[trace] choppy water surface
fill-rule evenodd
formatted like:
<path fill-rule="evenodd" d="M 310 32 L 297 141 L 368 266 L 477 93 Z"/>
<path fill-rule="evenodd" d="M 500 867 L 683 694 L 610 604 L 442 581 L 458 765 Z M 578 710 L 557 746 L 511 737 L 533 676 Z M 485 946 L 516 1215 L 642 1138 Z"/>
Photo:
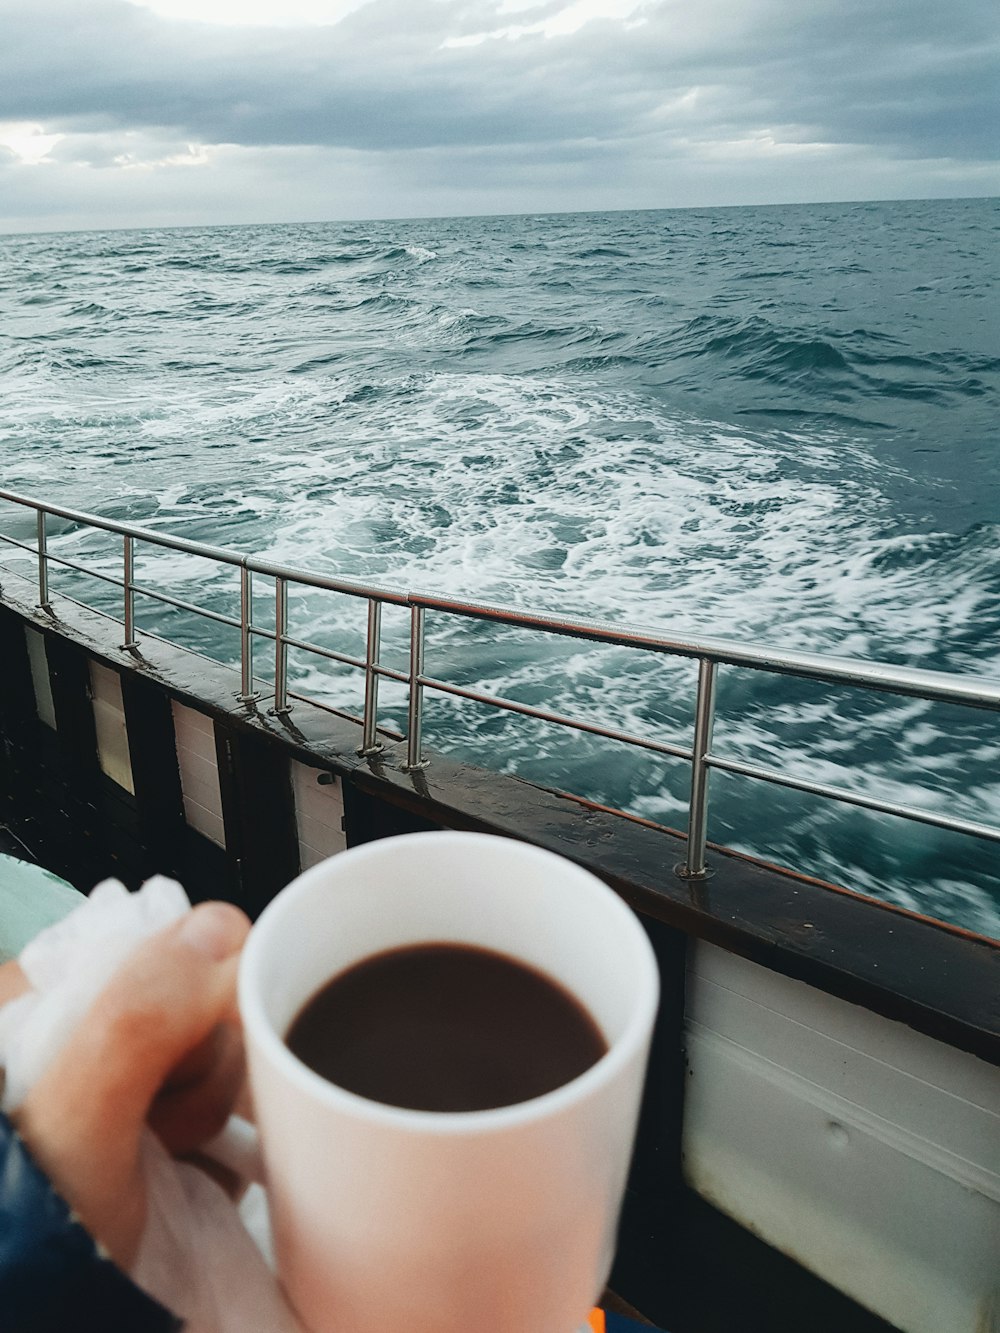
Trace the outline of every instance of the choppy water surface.
<path fill-rule="evenodd" d="M 68 234 L 0 238 L 0 460 L 4 485 L 73 506 L 327 572 L 682 633 L 704 633 L 963 672 L 1000 673 L 1000 471 L 998 465 L 1000 200 L 976 200 Z M 993 716 L 881 696 L 868 697 L 723 669 L 716 746 L 720 752 L 978 819 L 1000 821 L 1000 727 Z M 1000 934 L 1000 883 L 996 847 L 716 774 L 710 837 L 989 933 Z M 431 622 L 428 672 L 668 740 L 687 738 L 694 672 L 678 661 Z M 669 823 L 682 821 L 685 767 L 504 715 L 430 701 L 427 743 Z M 235 582 L 191 559 L 146 555 L 139 577 L 224 610 L 237 606 Z M 360 645 L 363 611 L 329 595 L 293 598 L 291 628 L 350 652 Z M 226 629 L 140 602 L 140 622 L 231 661 L 238 648 Z M 291 656 L 296 682 L 339 706 L 358 708 L 361 684 L 351 671 Z M 63 526 L 52 549 L 77 559 L 117 560 L 110 543 Z M 387 717 L 403 721 L 406 699 L 386 686 Z M 387 612 L 387 642 L 401 646 L 405 627 Z M 54 587 L 84 590 L 77 576 L 61 574 Z M 3 506 L 6 530 L 31 531 Z M 89 580 L 86 594 L 108 602 L 107 590 Z"/>

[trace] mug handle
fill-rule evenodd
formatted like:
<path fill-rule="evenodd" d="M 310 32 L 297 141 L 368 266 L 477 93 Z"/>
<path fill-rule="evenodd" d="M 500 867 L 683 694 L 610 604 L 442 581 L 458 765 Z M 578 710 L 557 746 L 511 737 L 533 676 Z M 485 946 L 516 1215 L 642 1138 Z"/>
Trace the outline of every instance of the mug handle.
<path fill-rule="evenodd" d="M 255 1126 L 245 1119 L 233 1114 L 219 1133 L 199 1147 L 199 1153 L 212 1159 L 248 1183 L 265 1184 L 265 1175 L 259 1135 Z"/>

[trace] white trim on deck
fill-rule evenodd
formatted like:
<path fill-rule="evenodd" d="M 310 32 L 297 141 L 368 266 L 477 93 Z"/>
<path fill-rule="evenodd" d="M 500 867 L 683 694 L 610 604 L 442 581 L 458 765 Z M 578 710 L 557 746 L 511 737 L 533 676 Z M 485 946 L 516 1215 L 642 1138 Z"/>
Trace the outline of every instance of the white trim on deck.
<path fill-rule="evenodd" d="M 186 822 L 194 829 L 222 848 L 226 845 L 224 820 L 217 762 L 214 725 L 211 718 L 172 699 L 171 704 L 174 724 L 175 742 Z"/>
<path fill-rule="evenodd" d="M 289 766 L 294 798 L 299 844 L 300 869 L 304 870 L 346 848 L 346 835 L 343 827 L 344 807 L 341 781 L 333 775 L 293 760 Z"/>
<path fill-rule="evenodd" d="M 689 963 L 686 1038 L 688 1072 L 683 1141 L 685 1175 L 694 1188 L 717 1207 L 906 1333 L 997 1333 L 1000 1298 L 1000 1069 L 896 1023 L 710 945 L 696 942 Z"/>
<path fill-rule="evenodd" d="M 99 764 L 104 773 L 130 794 L 135 794 L 126 721 L 119 673 L 91 659 L 89 665 L 91 701 L 95 726 Z"/>
<path fill-rule="evenodd" d="M 39 719 L 54 731 L 57 727 L 54 704 L 51 688 L 44 635 L 26 624 L 24 630 L 37 713 Z"/>

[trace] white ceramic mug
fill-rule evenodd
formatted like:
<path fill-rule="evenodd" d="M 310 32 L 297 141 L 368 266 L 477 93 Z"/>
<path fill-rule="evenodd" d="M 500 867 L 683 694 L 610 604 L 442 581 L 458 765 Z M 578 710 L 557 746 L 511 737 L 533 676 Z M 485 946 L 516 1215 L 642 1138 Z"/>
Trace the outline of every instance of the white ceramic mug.
<path fill-rule="evenodd" d="M 514 840 L 444 831 L 388 838 L 340 854 L 302 874 L 267 907 L 251 932 L 241 963 L 239 994 L 267 1183 L 279 1276 L 302 1321 L 316 1333 L 572 1333 L 585 1319 L 609 1275 L 658 995 L 656 960 L 642 927 L 627 906 L 595 876 L 554 855 Z M 546 1095 L 509 1107 L 460 1114 L 414 1111 L 369 1101 L 327 1082 L 291 1054 L 282 1038 L 304 1003 L 331 977 L 357 961 L 392 947 L 431 941 L 465 942 L 509 954 L 550 975 L 579 999 L 597 1021 L 610 1045 L 607 1053 L 585 1073 Z"/>

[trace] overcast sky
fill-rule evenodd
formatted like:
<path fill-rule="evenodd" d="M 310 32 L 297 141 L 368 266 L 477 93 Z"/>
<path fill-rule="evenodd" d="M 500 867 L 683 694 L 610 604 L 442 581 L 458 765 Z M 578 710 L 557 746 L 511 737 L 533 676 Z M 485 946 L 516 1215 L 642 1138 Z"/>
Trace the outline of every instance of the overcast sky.
<path fill-rule="evenodd" d="M 996 0 L 283 0 L 0 0 L 0 231 L 111 227 L 1000 194 L 1000 3 Z"/>

